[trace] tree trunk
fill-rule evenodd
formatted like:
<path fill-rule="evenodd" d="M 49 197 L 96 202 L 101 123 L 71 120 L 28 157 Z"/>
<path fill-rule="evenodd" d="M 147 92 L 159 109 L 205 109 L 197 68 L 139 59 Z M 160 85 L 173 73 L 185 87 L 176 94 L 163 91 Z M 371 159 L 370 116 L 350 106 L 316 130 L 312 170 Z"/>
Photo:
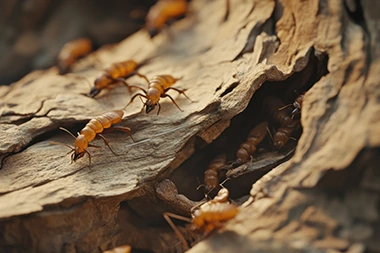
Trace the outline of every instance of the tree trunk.
<path fill-rule="evenodd" d="M 187 224 L 178 225 L 188 241 L 195 245 L 189 252 L 326 252 L 380 252 L 379 207 L 380 108 L 379 61 L 379 2 L 366 0 L 352 1 L 231 0 L 228 10 L 225 1 L 193 0 L 187 17 L 175 23 L 151 40 L 144 29 L 113 46 L 103 47 L 77 63 L 72 74 L 59 76 L 55 67 L 42 71 L 34 71 L 9 87 L 1 87 L 0 152 L 2 159 L 0 174 L 0 249 L 5 252 L 100 252 L 118 245 L 130 244 L 132 248 L 157 252 L 180 252 L 184 249 L 161 215 L 166 211 L 188 215 L 193 202 L 183 207 L 161 199 L 157 190 L 160 182 L 167 178 L 174 182 L 180 193 L 193 200 L 202 200 L 204 192 L 196 189 L 207 166 L 216 154 L 226 152 L 230 160 L 234 159 L 236 149 L 256 124 L 269 118 L 264 99 L 275 94 L 287 104 L 292 103 L 297 95 L 305 92 L 300 119 L 301 130 L 295 131 L 292 139 L 279 152 L 273 149 L 270 140 L 266 140 L 262 149 L 250 162 L 226 173 L 231 179 L 225 183 L 236 203 L 242 203 L 239 215 L 207 237 L 189 231 Z M 150 79 L 155 75 L 168 74 L 181 79 L 174 86 L 185 91 L 192 101 L 169 90 L 182 112 L 167 98 L 160 98 L 161 114 L 140 112 L 142 105 L 138 98 L 126 108 L 123 120 L 119 125 L 131 127 L 135 144 L 126 133 L 111 133 L 106 136 L 117 157 L 105 147 L 101 139 L 92 141 L 103 148 L 88 148 L 93 160 L 90 167 L 86 156 L 71 164 L 66 147 L 49 143 L 53 141 L 72 145 L 74 140 L 57 128 L 64 127 L 75 133 L 82 129 L 88 120 L 107 111 L 123 108 L 132 98 L 124 85 L 102 92 L 96 100 L 80 94 L 89 92 L 88 80 L 92 83 L 110 64 L 128 59 L 150 60 L 138 70 Z M 145 79 L 134 76 L 127 83 L 147 88 Z"/>

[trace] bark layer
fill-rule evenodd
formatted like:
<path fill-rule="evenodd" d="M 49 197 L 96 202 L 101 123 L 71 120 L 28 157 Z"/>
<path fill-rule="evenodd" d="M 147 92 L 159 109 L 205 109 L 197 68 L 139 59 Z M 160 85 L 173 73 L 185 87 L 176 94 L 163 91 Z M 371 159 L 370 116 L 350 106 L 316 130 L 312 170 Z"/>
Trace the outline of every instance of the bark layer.
<path fill-rule="evenodd" d="M 380 140 L 380 90 L 377 74 L 380 70 L 377 44 L 379 21 L 368 1 L 351 6 L 349 1 L 254 1 L 232 0 L 227 17 L 224 1 L 193 0 L 189 15 L 151 41 L 143 29 L 117 45 L 103 48 L 79 62 L 71 75 L 58 76 L 56 68 L 31 73 L 15 84 L 1 89 L 0 149 L 3 159 L 0 175 L 0 229 L 4 232 L 0 240 L 3 249 L 18 252 L 27 251 L 42 252 L 94 252 L 127 243 L 136 248 L 162 252 L 181 250 L 179 245 L 172 246 L 173 234 L 168 227 L 157 228 L 162 211 L 170 209 L 155 196 L 155 185 L 171 175 L 183 184 L 178 189 L 189 187 L 185 160 L 202 152 L 202 147 L 213 142 L 240 114 L 258 121 L 266 117 L 260 102 L 267 94 L 277 93 L 290 101 L 294 89 L 307 90 L 302 106 L 301 121 L 303 131 L 292 159 L 276 168 L 253 185 L 249 199 L 241 208 L 241 213 L 221 230 L 192 248 L 191 252 L 250 251 L 304 251 L 310 249 L 344 251 L 378 250 L 376 225 L 379 221 L 377 175 Z M 160 115 L 139 113 L 142 104 L 137 100 L 127 108 L 121 125 L 131 127 L 136 144 L 125 133 L 112 133 L 107 136 L 111 146 L 120 156 L 115 156 L 107 150 L 91 149 L 92 166 L 88 167 L 86 157 L 70 165 L 64 146 L 50 145 L 50 141 L 72 144 L 74 140 L 66 134 L 55 131 L 59 126 L 79 130 L 90 119 L 106 111 L 123 108 L 132 96 L 122 86 L 101 94 L 96 100 L 79 94 L 90 91 L 86 79 L 93 81 L 109 64 L 132 58 L 139 61 L 152 59 L 138 71 L 150 77 L 160 74 L 169 74 L 182 78 L 175 86 L 185 90 L 192 102 L 181 96 L 173 96 L 184 112 L 180 112 L 169 100 L 162 99 Z M 289 153 L 284 151 L 282 155 L 261 167 L 271 169 Z M 146 87 L 143 79 L 134 76 L 127 82 Z M 238 170 L 229 176 L 255 181 Z M 255 160 L 248 167 L 248 172 L 257 171 Z M 248 132 L 234 134 L 244 139 Z M 103 145 L 100 139 L 93 144 Z M 272 158 L 282 153 L 273 152 Z M 363 13 L 359 20 L 357 13 Z"/>

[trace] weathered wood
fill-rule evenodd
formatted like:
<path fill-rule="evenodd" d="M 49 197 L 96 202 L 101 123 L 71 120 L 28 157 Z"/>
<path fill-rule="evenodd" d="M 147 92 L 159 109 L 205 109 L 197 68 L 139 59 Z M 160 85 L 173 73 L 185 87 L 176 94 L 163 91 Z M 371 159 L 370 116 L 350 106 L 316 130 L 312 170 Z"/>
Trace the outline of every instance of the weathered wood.
<path fill-rule="evenodd" d="M 296 4 L 291 1 L 280 1 L 285 8 L 282 17 L 277 23 L 276 29 L 285 26 L 296 30 L 306 24 L 313 24 L 309 31 L 303 34 L 294 32 L 287 45 L 291 51 L 293 43 L 305 43 L 304 39 L 310 34 L 317 31 L 311 38 L 316 49 L 327 52 L 329 59 L 329 72 L 307 92 L 302 109 L 302 119 L 303 133 L 293 158 L 289 162 L 279 166 L 253 185 L 250 199 L 243 205 L 240 215 L 226 226 L 225 231 L 217 233 L 192 248 L 189 252 L 230 252 L 243 244 L 242 251 L 257 252 L 311 251 L 332 252 L 362 252 L 367 251 L 374 252 L 379 250 L 379 235 L 377 229 L 379 218 L 378 200 L 380 191 L 374 184 L 379 181 L 379 176 L 374 174 L 378 167 L 380 138 L 379 120 L 379 91 L 378 72 L 380 68 L 378 43 L 371 38 L 379 37 L 379 30 L 373 26 L 379 23 L 379 16 L 373 14 L 373 5 L 369 6 L 369 1 L 362 1 L 362 10 L 360 5 L 354 5 L 357 12 L 363 12 L 365 19 L 357 24 L 341 1 L 320 2 L 312 8 L 305 2 Z M 276 30 L 278 35 L 282 34 L 280 30 Z M 283 34 L 289 35 L 288 30 Z"/>
<path fill-rule="evenodd" d="M 238 217 L 226 225 L 227 231 L 216 233 L 190 250 L 194 252 L 248 251 L 256 247 L 256 251 L 285 251 L 302 250 L 307 247 L 314 249 L 360 250 L 367 241 L 372 249 L 378 249 L 371 224 L 378 221 L 379 212 L 373 205 L 379 200 L 366 188 L 376 185 L 373 181 L 366 186 L 360 184 L 350 190 L 343 184 L 339 190 L 344 198 L 331 198 L 328 191 L 321 186 L 322 178 L 328 178 L 330 171 L 347 171 L 357 158 L 364 174 L 375 173 L 371 166 L 377 155 L 372 155 L 369 163 L 361 162 L 361 157 L 380 145 L 379 112 L 379 84 L 376 78 L 379 71 L 376 25 L 378 21 L 364 1 L 363 8 L 369 31 L 353 21 L 341 1 L 253 1 L 233 0 L 225 22 L 225 1 L 194 0 L 191 4 L 192 11 L 187 18 L 176 23 L 170 29 L 170 36 L 165 31 L 151 41 L 145 31 L 138 32 L 117 45 L 99 50 L 77 64 L 72 75 L 58 76 L 55 67 L 45 71 L 36 71 L 9 87 L 1 90 L 0 154 L 10 155 L 4 159 L 0 175 L 0 229 L 5 232 L 0 238 L 0 244 L 6 249 L 17 251 L 33 248 L 34 252 L 94 252 L 127 243 L 134 247 L 162 252 L 169 252 L 167 242 L 173 241 L 173 233 L 144 225 L 137 224 L 150 215 L 158 219 L 163 208 L 155 195 L 154 185 L 166 178 L 184 161 L 194 153 L 198 136 L 208 144 L 218 137 L 228 126 L 232 118 L 243 111 L 259 89 L 272 84 L 265 81 L 283 81 L 306 68 L 310 58 L 328 56 L 327 73 L 305 95 L 301 119 L 303 132 L 293 158 L 265 176 L 252 187 L 251 198 L 244 204 Z M 89 168 L 86 156 L 70 166 L 66 148 L 48 143 L 52 141 L 73 144 L 73 139 L 64 133 L 50 132 L 60 126 L 78 130 L 91 118 L 109 110 L 120 109 L 128 103 L 131 96 L 125 87 L 118 87 L 94 99 L 79 95 L 90 90 L 85 78 L 93 82 L 103 68 L 115 62 L 133 58 L 140 61 L 149 57 L 153 59 L 139 71 L 149 77 L 159 74 L 170 74 L 176 77 L 184 77 L 175 86 L 185 89 L 193 104 L 181 96 L 174 97 L 184 112 L 180 112 L 169 100 L 162 99 L 160 115 L 140 113 L 141 103 L 137 100 L 125 110 L 126 116 L 120 125 L 130 127 L 137 142 L 133 143 L 125 133 L 112 133 L 107 136 L 111 146 L 120 156 L 115 156 L 105 147 L 90 150 L 93 164 Z M 130 228 L 131 235 L 120 233 L 116 217 L 126 211 L 123 229 Z M 134 76 L 127 82 L 145 86 L 144 80 Z M 349 212 L 357 202 L 367 209 Z M 358 217 L 364 221 L 357 225 L 353 219 Z M 306 86 L 308 78 L 298 81 Z M 354 236 L 355 231 L 360 231 L 361 237 Z M 157 240 L 157 234 L 162 232 L 161 240 Z M 103 145 L 101 139 L 93 144 Z M 341 234 L 334 234 L 339 227 Z"/>

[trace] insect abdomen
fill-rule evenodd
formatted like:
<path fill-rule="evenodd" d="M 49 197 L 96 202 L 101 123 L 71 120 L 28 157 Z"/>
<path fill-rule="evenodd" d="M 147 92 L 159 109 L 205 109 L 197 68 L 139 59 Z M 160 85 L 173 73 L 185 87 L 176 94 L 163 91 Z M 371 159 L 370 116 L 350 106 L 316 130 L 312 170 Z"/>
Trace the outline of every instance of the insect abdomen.
<path fill-rule="evenodd" d="M 110 126 L 119 122 L 120 122 L 124 113 L 120 110 L 115 110 L 117 111 L 113 111 L 105 113 L 100 116 L 94 118 L 90 120 L 90 122 L 82 129 L 80 133 L 84 135 L 89 142 L 95 138 L 96 134 L 103 132 L 104 128 L 109 128 Z"/>
<path fill-rule="evenodd" d="M 177 79 L 169 75 L 160 75 L 158 76 L 154 76 L 150 81 L 150 87 L 155 87 L 160 86 L 163 91 L 170 87 L 175 83 Z"/>
<path fill-rule="evenodd" d="M 268 122 L 264 121 L 259 124 L 252 129 L 247 139 L 240 147 L 236 153 L 237 160 L 238 159 L 240 159 L 239 163 L 243 163 L 247 162 L 249 157 L 256 151 L 257 147 L 256 147 L 265 137 L 267 133 L 267 130 Z"/>
<path fill-rule="evenodd" d="M 58 59 L 58 66 L 60 70 L 60 74 L 63 74 L 67 72 L 70 68 L 73 63 L 79 58 L 85 55 L 86 55 L 92 51 L 92 43 L 89 39 L 85 38 L 81 38 L 73 41 L 71 41 L 65 44 L 59 54 Z"/>
<path fill-rule="evenodd" d="M 201 208 L 201 212 L 205 221 L 209 223 L 211 223 L 221 221 L 225 221 L 229 220 L 233 218 L 237 215 L 239 211 L 238 207 L 232 204 L 228 203 L 211 203 L 213 204 L 203 206 L 201 206 L 205 208 Z"/>
<path fill-rule="evenodd" d="M 113 64 L 111 67 L 106 69 L 106 75 L 116 79 L 117 78 L 124 77 L 128 75 L 133 72 L 137 68 L 137 64 L 136 62 L 132 60 L 128 60 L 128 61 L 121 62 Z"/>
<path fill-rule="evenodd" d="M 286 124 L 282 125 L 273 136 L 273 142 L 274 148 L 278 150 L 280 149 L 286 144 L 290 137 L 293 131 L 294 131 L 298 128 L 299 124 L 299 121 L 290 119 Z"/>
<path fill-rule="evenodd" d="M 208 169 L 204 172 L 204 182 L 206 191 L 210 191 L 218 186 L 219 182 L 218 172 L 220 168 L 222 168 L 226 163 L 227 158 L 225 154 L 224 154 L 217 156 L 209 165 Z"/>
<path fill-rule="evenodd" d="M 182 15 L 186 12 L 187 8 L 187 2 L 183 0 L 179 0 L 175 1 L 158 1 L 158 3 L 151 8 L 147 15 L 147 24 L 148 28 L 154 27 L 157 29 L 161 29 L 163 26 L 169 19 L 177 17 Z"/>

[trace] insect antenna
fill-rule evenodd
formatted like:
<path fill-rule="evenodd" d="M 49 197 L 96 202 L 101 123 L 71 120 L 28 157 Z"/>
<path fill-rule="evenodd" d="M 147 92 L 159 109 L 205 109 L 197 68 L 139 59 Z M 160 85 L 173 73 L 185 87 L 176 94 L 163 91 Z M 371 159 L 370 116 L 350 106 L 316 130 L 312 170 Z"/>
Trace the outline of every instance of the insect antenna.
<path fill-rule="evenodd" d="M 289 104 L 287 105 L 286 105 L 282 107 L 278 108 L 278 110 L 282 110 L 288 107 L 293 105 L 294 104 Z"/>
<path fill-rule="evenodd" d="M 50 142 L 50 144 L 57 145 L 65 146 L 71 149 L 71 151 L 69 151 L 66 155 L 70 153 L 74 150 L 76 149 L 72 146 L 64 143 L 56 142 Z"/>
<path fill-rule="evenodd" d="M 222 188 L 226 188 L 224 186 L 224 184 L 229 180 L 231 179 L 227 177 L 224 181 L 219 184 Z"/>
<path fill-rule="evenodd" d="M 171 217 L 180 220 L 185 221 L 191 223 L 191 219 L 182 216 L 167 212 L 166 212 L 162 214 L 164 215 L 163 216 L 168 223 L 174 231 L 182 243 L 185 251 L 189 249 L 188 245 L 184 237 L 177 227 L 170 218 Z"/>
<path fill-rule="evenodd" d="M 64 131 L 70 135 L 75 139 L 77 138 L 68 130 L 62 127 L 59 128 L 59 129 Z"/>
<path fill-rule="evenodd" d="M 205 186 L 203 183 L 202 185 L 199 179 L 199 177 L 197 177 L 198 185 L 199 186 L 195 189 L 198 190 L 203 187 L 205 187 Z"/>

